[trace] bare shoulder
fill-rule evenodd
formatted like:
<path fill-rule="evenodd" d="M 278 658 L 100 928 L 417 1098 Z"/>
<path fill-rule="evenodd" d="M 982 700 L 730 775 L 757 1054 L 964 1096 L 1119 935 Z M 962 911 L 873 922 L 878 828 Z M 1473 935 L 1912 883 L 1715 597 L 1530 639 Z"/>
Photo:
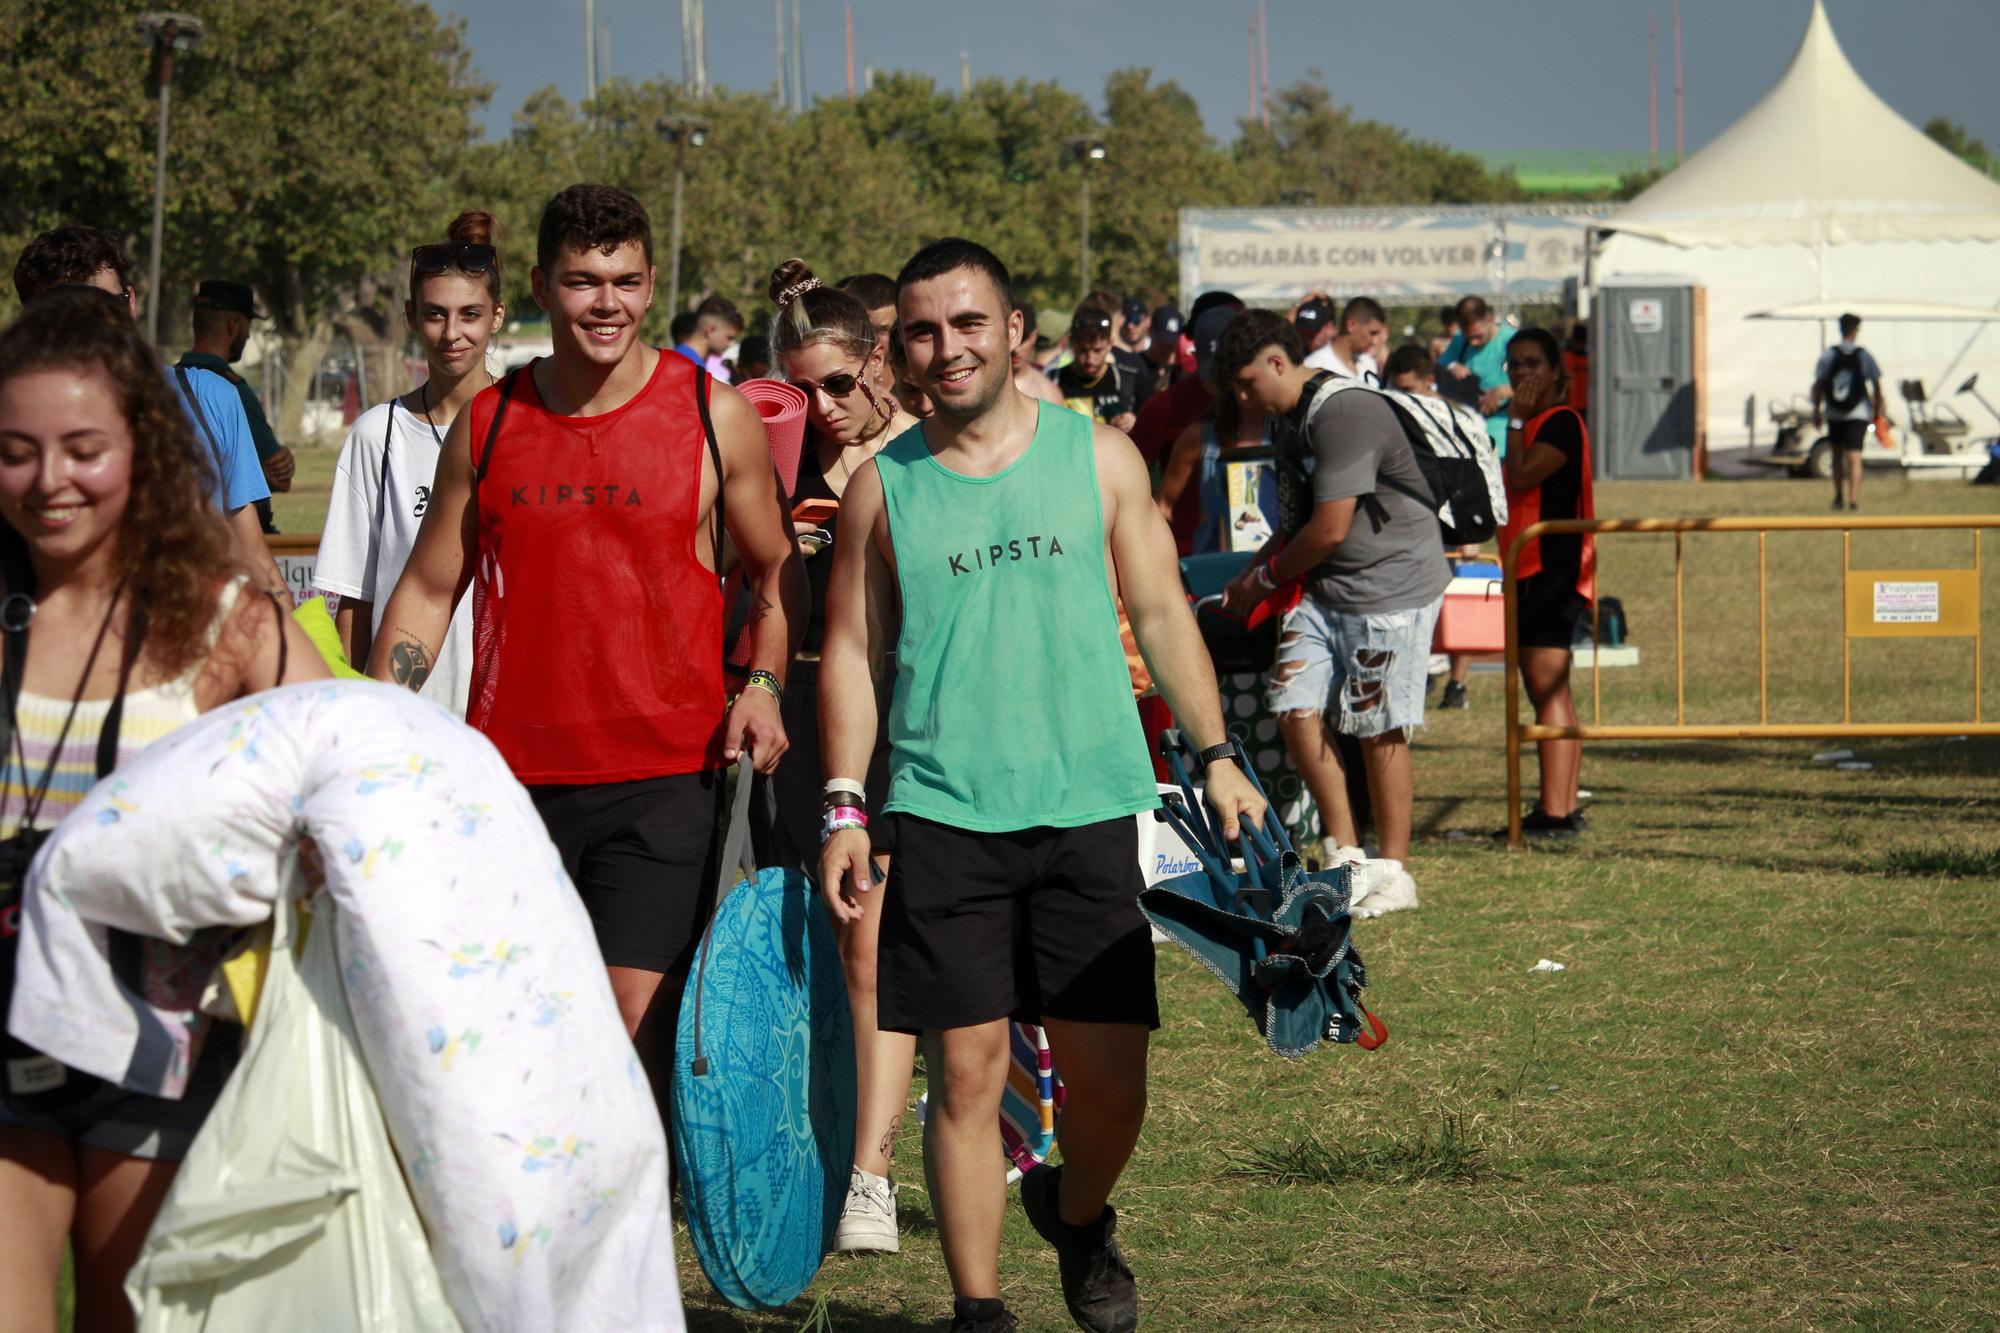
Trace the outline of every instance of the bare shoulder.
<path fill-rule="evenodd" d="M 1148 469 L 1136 446 L 1123 431 L 1102 423 L 1093 423 L 1092 440 L 1098 473 L 1102 484 L 1115 494 L 1131 493 L 1135 487 L 1139 494 L 1150 495 L 1151 485 Z"/>

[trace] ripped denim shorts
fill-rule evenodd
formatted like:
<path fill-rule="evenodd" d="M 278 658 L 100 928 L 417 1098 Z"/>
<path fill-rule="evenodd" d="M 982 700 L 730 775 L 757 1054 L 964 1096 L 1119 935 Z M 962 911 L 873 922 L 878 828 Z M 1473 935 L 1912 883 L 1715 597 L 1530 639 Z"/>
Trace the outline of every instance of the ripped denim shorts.
<path fill-rule="evenodd" d="M 1443 594 L 1423 606 L 1409 610 L 1368 614 L 1340 612 L 1308 594 L 1282 623 L 1276 664 L 1268 680 L 1267 702 L 1272 714 L 1334 712 L 1340 732 L 1366 738 L 1417 727 L 1423 724 L 1429 654 Z"/>

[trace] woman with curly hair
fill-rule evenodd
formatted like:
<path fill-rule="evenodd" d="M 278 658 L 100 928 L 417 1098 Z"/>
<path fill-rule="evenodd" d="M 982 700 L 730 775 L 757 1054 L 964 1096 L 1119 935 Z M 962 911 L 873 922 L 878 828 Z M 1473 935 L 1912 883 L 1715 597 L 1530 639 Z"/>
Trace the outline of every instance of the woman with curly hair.
<path fill-rule="evenodd" d="M 893 393 L 891 375 L 865 306 L 851 293 L 822 285 L 802 259 L 789 259 L 772 271 L 768 292 L 778 308 L 771 334 L 776 370 L 808 395 L 808 434 L 792 499 L 812 594 L 811 611 L 784 701 L 786 731 L 793 745 L 775 774 L 777 814 L 795 850 L 811 865 L 816 864 L 823 810 L 845 804 L 834 783 L 822 792 L 818 713 L 818 657 L 823 636 L 832 547 L 842 536 L 837 507 L 850 477 L 893 438 L 919 423 Z M 899 1247 L 890 1156 L 908 1096 L 915 1049 L 914 1036 L 878 1031 L 875 1020 L 875 961 L 880 922 L 880 895 L 870 897 L 862 920 L 836 928 L 854 1017 L 857 1055 L 857 1105 L 855 1155 L 848 1198 L 833 1244 L 837 1251 L 896 1251 Z M 883 794 L 888 786 L 886 745 L 879 744 L 866 773 L 852 775 L 852 785 Z"/>
<path fill-rule="evenodd" d="M 157 360 L 116 299 L 89 288 L 61 286 L 35 299 L 0 337 L 0 636 L 4 643 L 4 764 L 0 770 L 0 942 L 10 986 L 21 880 L 34 848 L 101 776 L 199 713 L 280 683 L 326 676 L 324 662 L 277 602 L 249 587 L 211 493 L 210 465 Z M 240 1029 L 208 1027 L 196 1014 L 202 991 L 229 938 L 198 936 L 186 946 L 131 939 L 136 982 L 150 1002 L 190 1014 L 188 1092 L 179 1102 L 132 1094 L 89 1080 L 9 1038 L 0 1119 L 0 1284 L 18 1327 L 55 1329 L 64 1244 L 74 1247 L 77 1330 L 129 1330 L 133 1317 L 121 1287 L 166 1189 L 234 1063 Z"/>

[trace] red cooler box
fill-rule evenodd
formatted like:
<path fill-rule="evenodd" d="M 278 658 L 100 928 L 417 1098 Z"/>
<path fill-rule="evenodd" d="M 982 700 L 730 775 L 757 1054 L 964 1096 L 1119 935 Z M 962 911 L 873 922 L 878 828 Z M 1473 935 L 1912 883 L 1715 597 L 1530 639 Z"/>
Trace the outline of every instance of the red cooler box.
<path fill-rule="evenodd" d="M 1460 564 L 1447 588 L 1434 637 L 1433 651 L 1449 653 L 1496 653 L 1505 651 L 1505 620 L 1502 569 L 1496 564 Z"/>

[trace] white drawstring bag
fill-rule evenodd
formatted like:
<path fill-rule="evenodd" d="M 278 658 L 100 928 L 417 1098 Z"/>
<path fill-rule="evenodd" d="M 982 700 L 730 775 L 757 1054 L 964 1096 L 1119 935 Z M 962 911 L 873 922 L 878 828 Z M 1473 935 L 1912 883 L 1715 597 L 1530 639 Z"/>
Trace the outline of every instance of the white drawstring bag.
<path fill-rule="evenodd" d="M 286 1328 L 382 1329 L 408 1333 L 459 1333 L 461 1325 L 445 1298 L 424 1232 L 388 1136 L 380 1107 L 359 1050 L 335 947 L 335 905 L 327 894 L 315 900 L 302 958 L 293 959 L 301 922 L 295 896 L 304 889 L 295 851 L 286 851 L 267 976 L 246 1052 L 184 1160 L 125 1284 L 143 1333 L 257 1333 Z"/>

